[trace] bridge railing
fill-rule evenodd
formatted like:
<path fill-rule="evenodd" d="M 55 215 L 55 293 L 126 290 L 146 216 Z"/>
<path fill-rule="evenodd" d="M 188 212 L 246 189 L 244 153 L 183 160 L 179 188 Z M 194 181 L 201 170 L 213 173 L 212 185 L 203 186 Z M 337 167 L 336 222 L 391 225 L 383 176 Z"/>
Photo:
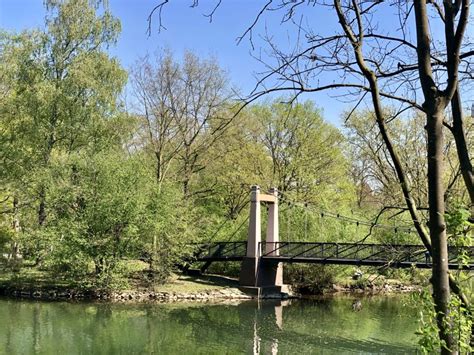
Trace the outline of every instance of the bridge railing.
<path fill-rule="evenodd" d="M 246 255 L 247 243 L 246 241 L 234 241 L 230 242 L 218 242 L 200 243 L 194 244 L 196 247 L 196 251 L 195 255 L 197 259 L 205 259 L 210 258 L 217 260 L 236 260 L 241 258 Z"/>
<path fill-rule="evenodd" d="M 431 267 L 431 256 L 423 245 L 399 245 L 317 242 L 260 242 L 259 247 L 259 255 L 265 258 L 276 258 L 288 262 L 310 262 L 336 264 L 369 265 L 379 266 L 384 265 L 396 267 L 408 267 L 412 265 L 419 267 Z M 196 249 L 194 255 L 197 260 L 236 261 L 246 257 L 247 241 L 234 241 L 232 242 L 214 242 L 194 244 Z M 474 247 L 459 248 L 455 247 L 448 247 L 450 268 L 458 268 L 457 260 L 460 253 L 465 253 L 469 261 L 464 268 L 469 269 L 474 265 Z"/>
<path fill-rule="evenodd" d="M 420 264 L 431 265 L 431 257 L 424 246 L 420 245 L 398 245 L 376 244 L 339 243 L 317 242 L 279 242 L 267 243 L 263 242 L 259 244 L 262 257 L 279 257 L 288 261 L 299 261 L 312 260 L 324 263 L 326 261 L 329 263 L 348 263 L 346 262 L 365 264 L 388 264 L 392 263 L 399 264 L 406 266 L 410 264 Z M 470 261 L 471 266 L 474 262 L 474 247 L 459 248 L 455 247 L 449 247 L 448 250 L 450 264 L 456 264 L 458 256 L 462 252 L 466 254 Z"/>

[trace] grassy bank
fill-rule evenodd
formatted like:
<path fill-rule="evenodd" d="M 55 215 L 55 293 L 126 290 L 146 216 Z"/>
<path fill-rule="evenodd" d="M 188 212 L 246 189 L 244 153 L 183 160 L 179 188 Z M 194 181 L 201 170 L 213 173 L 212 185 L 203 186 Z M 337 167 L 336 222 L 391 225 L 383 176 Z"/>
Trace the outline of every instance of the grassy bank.
<path fill-rule="evenodd" d="M 155 280 L 151 278 L 145 264 L 139 261 L 125 261 L 121 267 L 121 273 L 114 278 L 112 285 L 106 289 L 113 291 L 147 291 L 162 292 L 191 293 L 214 290 L 219 290 L 231 287 L 237 287 L 239 283 L 235 279 L 223 276 L 211 275 L 203 275 L 196 277 L 177 273 L 170 276 L 165 283 Z M 0 268 L 0 288 L 5 289 L 28 289 L 47 290 L 54 289 L 61 290 L 72 289 L 90 291 L 104 290 L 104 288 L 96 284 L 96 280 L 93 275 L 87 278 L 76 279 L 70 276 L 64 275 L 60 275 L 51 271 L 31 266 L 27 266 L 16 270 L 9 268 Z"/>
<path fill-rule="evenodd" d="M 120 273 L 116 274 L 107 287 L 101 285 L 92 272 L 86 277 L 79 278 L 64 274 L 55 273 L 46 269 L 25 265 L 16 270 L 4 267 L 0 271 L 0 294 L 12 296 L 30 297 L 35 298 L 34 294 L 46 295 L 47 299 L 70 298 L 109 299 L 108 295 L 130 295 L 145 294 L 152 295 L 159 294 L 184 296 L 189 295 L 214 294 L 238 289 L 238 281 L 234 272 L 222 272 L 228 276 L 211 269 L 214 274 L 191 276 L 179 273 L 171 274 L 165 282 L 155 278 L 151 277 L 148 265 L 140 261 L 132 260 L 122 261 L 120 267 Z M 359 278 L 355 278 L 352 268 L 313 266 L 296 268 L 288 265 L 285 269 L 285 282 L 293 286 L 295 292 L 307 295 L 327 294 L 344 292 L 349 293 L 380 293 L 405 292 L 419 288 L 426 283 L 425 272 L 418 270 L 391 270 L 384 274 L 374 272 L 374 270 L 366 268 Z"/>

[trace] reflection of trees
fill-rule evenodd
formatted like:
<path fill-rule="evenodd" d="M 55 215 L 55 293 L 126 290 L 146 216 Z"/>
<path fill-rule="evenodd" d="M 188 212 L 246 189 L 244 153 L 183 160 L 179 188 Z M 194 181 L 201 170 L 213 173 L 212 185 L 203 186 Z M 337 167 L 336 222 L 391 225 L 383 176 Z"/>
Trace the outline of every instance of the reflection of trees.
<path fill-rule="evenodd" d="M 32 336 L 32 353 L 37 353 L 40 351 L 41 347 L 41 328 L 40 319 L 41 313 L 40 304 L 34 304 L 33 309 L 33 315 Z"/>
<path fill-rule="evenodd" d="M 371 352 L 375 349 L 398 352 L 410 352 L 414 350 L 402 342 L 413 338 L 414 325 L 414 319 L 407 317 L 403 319 L 399 318 L 400 306 L 396 299 L 384 298 L 367 298 L 362 301 L 363 307 L 360 312 L 353 312 L 351 308 L 352 299 L 336 299 L 321 301 L 297 303 L 285 309 L 284 324 L 285 334 L 296 340 L 309 341 L 312 346 L 338 350 L 351 349 Z M 396 343 L 399 338 L 401 343 Z"/>
<path fill-rule="evenodd" d="M 403 343 L 387 345 L 397 339 L 411 339 L 414 323 L 412 318 L 399 319 L 400 305 L 390 299 L 364 299 L 362 312 L 351 312 L 351 299 L 335 299 L 322 301 L 295 302 L 285 305 L 279 301 L 245 302 L 238 305 L 178 304 L 156 305 L 71 304 L 64 303 L 0 302 L 0 318 L 5 321 L 0 323 L 0 348 L 8 353 L 106 353 L 174 353 L 178 352 L 209 353 L 258 353 L 265 354 L 306 352 L 316 349 L 328 349 L 342 351 L 350 349 L 365 352 L 379 351 L 383 348 L 385 352 L 409 353 L 414 350 Z"/>

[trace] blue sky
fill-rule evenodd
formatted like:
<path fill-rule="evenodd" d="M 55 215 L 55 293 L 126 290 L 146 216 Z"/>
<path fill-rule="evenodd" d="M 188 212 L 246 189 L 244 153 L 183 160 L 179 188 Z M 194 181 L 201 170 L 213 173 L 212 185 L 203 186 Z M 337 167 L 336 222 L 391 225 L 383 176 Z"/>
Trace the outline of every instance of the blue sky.
<path fill-rule="evenodd" d="M 163 22 L 166 29 L 158 33 L 158 17 L 154 16 L 154 24 L 151 37 L 147 35 L 147 17 L 154 5 L 158 4 L 160 0 L 109 0 L 112 13 L 122 21 L 122 33 L 116 48 L 110 49 L 111 54 L 119 58 L 123 66 L 128 69 L 138 57 L 165 47 L 170 48 L 179 59 L 187 48 L 202 57 L 215 56 L 222 67 L 228 71 L 230 81 L 244 93 L 249 93 L 256 81 L 254 74 L 264 69 L 249 53 L 257 55 L 262 48 L 258 33 L 263 34 L 267 27 L 280 47 L 290 47 L 294 38 L 295 32 L 288 33 L 289 27 L 280 25 L 281 13 L 275 12 L 266 13 L 254 36 L 255 48 L 253 52 L 249 42 L 246 38 L 238 46 L 236 40 L 253 21 L 260 8 L 265 4 L 267 0 L 225 0 L 215 13 L 212 24 L 203 14 L 208 13 L 217 0 L 201 0 L 199 8 L 190 8 L 191 0 L 172 0 L 165 8 L 163 14 Z M 45 14 L 42 0 L 0 0 L 0 28 L 16 31 L 38 27 L 42 27 Z M 343 111 L 349 109 L 348 105 L 330 96 L 333 92 L 307 95 L 303 97 L 315 101 L 316 105 L 323 108 L 325 118 L 336 125 L 341 125 L 340 115 Z M 310 26 L 321 32 L 332 34 L 337 23 L 332 13 L 328 17 L 324 12 L 318 11 L 316 16 L 310 18 Z M 310 10 L 302 8 L 302 11 Z"/>

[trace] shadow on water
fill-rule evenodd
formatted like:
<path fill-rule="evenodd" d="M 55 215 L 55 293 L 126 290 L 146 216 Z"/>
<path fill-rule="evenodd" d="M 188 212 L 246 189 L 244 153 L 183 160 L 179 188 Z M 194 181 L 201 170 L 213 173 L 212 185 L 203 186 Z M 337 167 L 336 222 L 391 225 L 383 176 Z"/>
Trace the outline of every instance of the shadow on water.
<path fill-rule="evenodd" d="M 352 299 L 334 299 L 319 301 L 267 301 L 263 302 L 249 301 L 234 305 L 216 304 L 141 304 L 129 305 L 94 303 L 49 303 L 0 300 L 0 354 L 175 354 L 179 353 L 194 354 L 294 354 L 335 354 L 354 353 L 363 354 L 380 353 L 387 354 L 414 353 L 416 319 L 399 298 L 375 298 L 362 300 L 363 308 L 358 312 L 352 311 Z"/>

